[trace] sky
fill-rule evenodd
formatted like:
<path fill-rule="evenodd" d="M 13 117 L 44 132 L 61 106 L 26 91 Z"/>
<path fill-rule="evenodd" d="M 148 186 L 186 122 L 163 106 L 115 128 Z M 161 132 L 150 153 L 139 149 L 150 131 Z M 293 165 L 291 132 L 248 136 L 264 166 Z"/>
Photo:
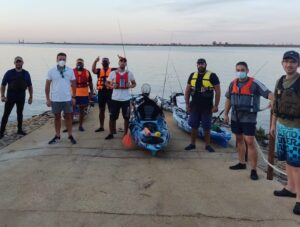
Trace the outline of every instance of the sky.
<path fill-rule="evenodd" d="M 0 0 L 0 42 L 17 42 L 20 38 L 28 42 L 66 42 L 111 43 L 161 43 L 210 44 L 214 41 L 233 43 L 245 43 L 300 44 L 300 0 L 175 0 L 122 0 L 109 0 L 105 1 L 95 0 Z"/>

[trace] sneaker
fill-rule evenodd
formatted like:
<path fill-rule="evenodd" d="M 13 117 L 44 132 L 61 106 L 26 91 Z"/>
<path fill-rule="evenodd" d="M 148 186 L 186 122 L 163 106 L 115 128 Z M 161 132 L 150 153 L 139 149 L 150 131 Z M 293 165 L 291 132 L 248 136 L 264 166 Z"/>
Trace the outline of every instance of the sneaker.
<path fill-rule="evenodd" d="M 253 180 L 258 180 L 258 178 L 257 171 L 252 169 L 251 171 L 250 178 Z"/>
<path fill-rule="evenodd" d="M 234 170 L 239 170 L 246 169 L 246 164 L 239 163 L 235 165 L 229 167 L 229 169 Z"/>
<path fill-rule="evenodd" d="M 187 151 L 191 150 L 196 149 L 196 146 L 193 144 L 189 144 L 188 146 L 183 149 Z"/>
<path fill-rule="evenodd" d="M 296 202 L 295 207 L 294 205 L 293 213 L 297 215 L 300 215 L 300 202 Z"/>
<path fill-rule="evenodd" d="M 28 134 L 22 130 L 19 130 L 18 129 L 17 134 L 25 136 L 26 135 Z"/>
<path fill-rule="evenodd" d="M 82 132 L 86 130 L 81 126 L 79 126 L 78 130 L 79 128 L 79 132 L 80 130 Z"/>
<path fill-rule="evenodd" d="M 109 140 L 114 138 L 113 134 L 109 134 L 106 138 L 105 136 L 105 140 Z"/>
<path fill-rule="evenodd" d="M 56 136 L 47 143 L 49 144 L 53 144 L 57 143 L 60 139 L 60 136 Z"/>
<path fill-rule="evenodd" d="M 68 131 L 69 130 L 65 129 L 64 128 L 63 133 L 67 133 Z"/>
<path fill-rule="evenodd" d="M 285 188 L 281 189 L 283 190 L 276 190 L 273 192 L 274 196 L 283 197 L 289 197 L 296 198 L 296 193 L 294 193 L 290 191 Z"/>
<path fill-rule="evenodd" d="M 72 144 L 76 144 L 77 143 L 73 136 L 71 134 L 68 138 Z"/>
<path fill-rule="evenodd" d="M 209 152 L 215 152 L 215 151 L 210 145 L 206 145 L 205 147 L 205 151 L 206 150 Z"/>
<path fill-rule="evenodd" d="M 96 132 L 100 132 L 104 131 L 104 128 L 102 127 L 99 128 L 94 131 Z"/>

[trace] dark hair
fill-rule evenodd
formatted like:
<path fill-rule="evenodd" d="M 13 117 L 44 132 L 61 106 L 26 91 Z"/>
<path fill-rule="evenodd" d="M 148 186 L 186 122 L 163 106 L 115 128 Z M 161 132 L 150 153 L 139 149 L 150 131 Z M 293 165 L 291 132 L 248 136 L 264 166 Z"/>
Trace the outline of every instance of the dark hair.
<path fill-rule="evenodd" d="M 61 52 L 57 54 L 57 59 L 59 56 L 63 56 L 67 57 L 67 55 L 65 53 Z"/>
<path fill-rule="evenodd" d="M 240 65 L 246 67 L 247 70 L 248 68 L 248 66 L 246 62 L 242 61 L 241 61 L 237 63 L 236 66 L 236 67 Z"/>

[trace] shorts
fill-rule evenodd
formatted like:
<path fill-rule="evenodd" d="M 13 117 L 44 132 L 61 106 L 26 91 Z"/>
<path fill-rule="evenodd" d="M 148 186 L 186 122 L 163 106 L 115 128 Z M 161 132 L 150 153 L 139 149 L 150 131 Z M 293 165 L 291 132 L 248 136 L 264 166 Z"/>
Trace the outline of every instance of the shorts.
<path fill-rule="evenodd" d="M 76 96 L 76 105 L 82 106 L 87 105 L 88 105 L 89 101 L 89 97 L 87 96 Z"/>
<path fill-rule="evenodd" d="M 244 134 L 242 135 L 251 136 L 255 136 L 256 130 L 256 123 L 240 122 L 239 123 L 235 121 L 231 121 L 231 130 L 234 134 L 239 135 Z"/>
<path fill-rule="evenodd" d="M 130 100 L 126 101 L 121 101 L 111 100 L 111 104 L 110 117 L 111 120 L 117 120 L 119 116 L 120 110 L 121 108 L 122 110 L 122 114 L 124 119 L 128 120 L 130 116 Z"/>
<path fill-rule="evenodd" d="M 196 129 L 200 127 L 200 122 L 202 123 L 202 127 L 204 130 L 207 129 L 211 129 L 212 113 L 210 109 L 208 111 L 208 109 L 206 110 L 195 110 L 190 112 L 190 115 L 188 121 L 189 126 L 193 128 L 194 129 Z"/>
<path fill-rule="evenodd" d="M 68 102 L 51 102 L 52 111 L 55 115 L 57 113 L 61 113 L 63 111 L 65 113 L 71 113 L 73 112 L 73 108 L 72 103 L 71 101 L 66 101 Z"/>
<path fill-rule="evenodd" d="M 279 161 L 287 161 L 287 164 L 294 167 L 300 167 L 300 128 L 292 128 L 284 126 L 284 125 L 277 122 L 276 131 L 276 143 L 277 157 Z"/>
<path fill-rule="evenodd" d="M 105 90 L 98 90 L 98 101 L 99 107 L 100 109 L 104 109 L 104 111 L 107 103 L 107 105 L 109 110 L 110 110 L 111 99 L 112 95 L 112 89 L 109 89 Z"/>

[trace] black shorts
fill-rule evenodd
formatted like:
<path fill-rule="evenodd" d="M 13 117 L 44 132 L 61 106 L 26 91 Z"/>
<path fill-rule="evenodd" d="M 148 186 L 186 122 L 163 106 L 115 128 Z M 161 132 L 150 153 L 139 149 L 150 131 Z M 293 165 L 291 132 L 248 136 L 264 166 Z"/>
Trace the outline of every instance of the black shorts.
<path fill-rule="evenodd" d="M 124 119 L 129 119 L 130 115 L 130 100 L 126 101 L 121 101 L 111 100 L 110 118 L 112 120 L 117 120 L 119 116 L 120 110 L 121 108 L 122 110 L 122 115 Z"/>
<path fill-rule="evenodd" d="M 112 89 L 107 89 L 103 90 L 98 90 L 98 101 L 99 107 L 100 109 L 104 109 L 105 111 L 106 104 L 107 104 L 109 111 L 110 109 L 111 100 L 112 94 Z"/>
<path fill-rule="evenodd" d="M 239 122 L 239 123 L 235 121 L 231 121 L 231 130 L 234 134 L 239 135 L 244 134 L 242 135 L 251 136 L 255 136 L 256 130 L 256 123 L 249 123 Z"/>

